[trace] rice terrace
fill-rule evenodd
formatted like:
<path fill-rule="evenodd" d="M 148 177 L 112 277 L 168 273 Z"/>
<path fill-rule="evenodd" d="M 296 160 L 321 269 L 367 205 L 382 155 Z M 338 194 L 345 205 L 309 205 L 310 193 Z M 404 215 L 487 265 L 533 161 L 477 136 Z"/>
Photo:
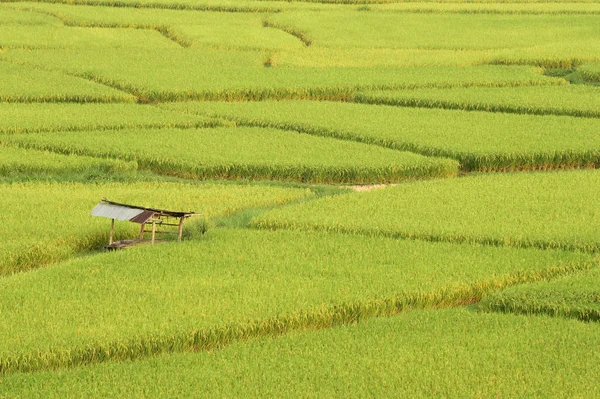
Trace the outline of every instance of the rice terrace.
<path fill-rule="evenodd" d="M 0 398 L 210 398 L 214 397 L 585 398 L 600 398 L 600 0 L 0 0 L 0 206 L 3 218 L 0 245 Z"/>

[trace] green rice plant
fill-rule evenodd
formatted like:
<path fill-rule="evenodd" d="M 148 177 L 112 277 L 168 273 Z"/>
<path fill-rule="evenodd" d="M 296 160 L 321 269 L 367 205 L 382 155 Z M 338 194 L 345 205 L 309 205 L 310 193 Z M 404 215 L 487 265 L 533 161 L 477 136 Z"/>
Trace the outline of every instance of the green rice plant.
<path fill-rule="evenodd" d="M 337 327 L 320 331 L 304 331 L 275 338 L 266 338 L 235 344 L 217 351 L 159 356 L 134 362 L 113 362 L 67 370 L 8 375 L 3 378 L 1 398 L 119 397 L 124 398 L 155 397 L 264 397 L 289 398 L 350 396 L 355 397 L 433 397 L 462 398 L 474 396 L 475 392 L 483 397 L 563 397 L 596 398 L 600 393 L 596 380 L 600 367 L 598 352 L 590 349 L 599 346 L 598 326 L 568 320 L 498 314 L 480 314 L 463 309 L 410 311 L 400 316 L 371 320 L 354 325 Z"/>
<path fill-rule="evenodd" d="M 349 99 L 357 89 L 437 87 L 499 86 L 565 84 L 565 80 L 541 75 L 542 69 L 527 67 L 483 66 L 466 68 L 456 67 L 402 68 L 264 68 L 264 62 L 272 54 L 250 51 L 201 50 L 200 49 L 164 49 L 158 57 L 152 50 L 134 52 L 124 49 L 106 49 L 100 54 L 92 49 L 74 52 L 66 50 L 15 50 L 0 54 L 0 58 L 16 63 L 60 70 L 134 94 L 141 101 L 151 102 L 162 101 L 180 101 L 193 99 L 212 100 L 261 100 L 273 98 Z"/>
<path fill-rule="evenodd" d="M 135 171 L 137 168 L 137 163 L 111 159 L 102 159 L 87 157 L 64 155 L 49 152 L 23 149 L 0 146 L 0 178 L 8 178 L 16 176 L 23 176 L 40 175 L 55 176 L 79 174 L 98 175 L 113 175 Z"/>
<path fill-rule="evenodd" d="M 156 108 L 155 106 L 117 103 L 112 104 L 90 103 L 81 104 L 77 103 L 0 103 L 0 133 L 5 134 L 42 132 L 49 131 L 89 131 L 110 129 L 114 130 L 128 128 L 156 128 L 177 127 L 184 128 L 221 126 L 222 122 L 215 119 Z"/>
<path fill-rule="evenodd" d="M 455 109 L 545 115 L 550 114 L 600 118 L 600 87 L 577 85 L 564 85 L 562 86 L 491 88 L 477 87 L 466 89 L 459 88 L 439 89 L 427 89 L 380 91 L 367 91 L 357 94 L 355 101 L 363 103 L 415 107 Z"/>
<path fill-rule="evenodd" d="M 390 315 L 412 308 L 452 306 L 476 301 L 491 290 L 519 283 L 549 278 L 592 267 L 598 263 L 590 255 L 548 250 L 485 247 L 312 232 L 276 232 L 220 229 L 211 231 L 200 240 L 136 248 L 73 260 L 54 266 L 0 280 L 0 328 L 0 373 L 37 370 L 143 357 L 165 352 L 213 349 L 235 341 L 305 328 L 321 328 L 371 317 Z"/>
<path fill-rule="evenodd" d="M 11 145 L 69 154 L 116 158 L 137 162 L 140 168 L 148 169 L 156 173 L 196 179 L 241 179 L 262 180 L 266 179 L 320 183 L 383 183 L 426 178 L 455 176 L 458 170 L 457 161 L 429 157 L 362 144 L 262 128 L 214 128 L 210 129 L 141 129 L 110 131 L 44 133 L 6 136 L 3 141 Z M 145 144 L 139 145 L 141 138 Z"/>
<path fill-rule="evenodd" d="M 95 102 L 134 102 L 135 98 L 127 93 L 76 77 L 70 76 L 54 71 L 41 70 L 20 65 L 16 65 L 0 62 L 0 98 L 0 102 L 80 102 L 84 103 Z"/>
<path fill-rule="evenodd" d="M 527 315 L 544 314 L 555 316 L 574 318 L 584 321 L 600 321 L 600 269 L 593 269 L 588 271 L 574 274 L 551 282 L 541 282 L 504 290 L 490 295 L 481 302 L 480 306 L 483 310 L 510 313 L 526 314 Z"/>
<path fill-rule="evenodd" d="M 375 191 L 321 199 L 308 203 L 267 212 L 252 220 L 255 227 L 269 229 L 281 229 L 322 230 L 382 236 L 413 238 L 437 241 L 462 242 L 474 242 L 492 245 L 549 248 L 559 248 L 595 252 L 600 251 L 600 211 L 596 204 L 600 175 L 599 171 L 568 171 L 562 172 L 472 176 L 458 179 L 412 183 Z"/>
<path fill-rule="evenodd" d="M 243 209 L 279 205 L 311 197 L 312 193 L 304 189 L 240 185 L 167 183 L 163 182 L 86 184 L 78 183 L 49 183 L 31 182 L 26 183 L 0 184 L 0 202 L 5 210 L 4 223 L 8 228 L 0 244 L 0 276 L 35 268 L 71 257 L 75 254 L 100 248 L 107 243 L 110 221 L 106 219 L 88 216 L 91 210 L 103 196 L 116 201 L 164 209 L 191 210 L 202 213 L 203 217 L 186 225 L 186 229 L 194 229 L 194 224 L 235 213 Z M 117 223 L 117 239 L 137 237 L 139 226 L 129 223 Z M 34 163 L 43 163 L 43 157 L 37 157 Z M 107 163 L 120 164 L 114 161 L 103 161 Z"/>
<path fill-rule="evenodd" d="M 452 158 L 460 161 L 462 170 L 473 171 L 498 171 L 597 167 L 600 163 L 598 132 L 600 121 L 596 119 L 586 119 L 563 116 L 516 115 L 456 110 L 405 108 L 336 102 L 290 101 L 265 101 L 261 102 L 215 103 L 177 103 L 160 105 L 164 108 L 226 118 L 243 125 L 276 128 L 379 145 L 385 147 L 432 156 Z"/>
<path fill-rule="evenodd" d="M 588 64 L 578 67 L 577 71 L 577 75 L 582 78 L 592 83 L 600 83 L 600 62 L 595 64 Z"/>

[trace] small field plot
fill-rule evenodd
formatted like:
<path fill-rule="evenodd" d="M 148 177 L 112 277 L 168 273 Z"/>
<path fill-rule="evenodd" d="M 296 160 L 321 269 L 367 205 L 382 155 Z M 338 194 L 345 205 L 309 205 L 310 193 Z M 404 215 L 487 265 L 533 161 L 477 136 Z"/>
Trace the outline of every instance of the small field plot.
<path fill-rule="evenodd" d="M 170 40 L 184 46 L 206 46 L 224 49 L 297 49 L 303 46 L 302 42 L 290 34 L 277 29 L 273 29 L 263 26 L 264 14 L 260 13 L 233 13 L 145 8 L 113 7 L 83 6 L 75 6 L 56 4 L 30 3 L 15 4 L 15 6 L 55 15 L 70 25 L 94 27 L 146 28 L 164 32 L 163 40 Z M 143 44 L 148 48 L 154 47 L 147 41 Z"/>
<path fill-rule="evenodd" d="M 486 12 L 395 12 L 332 10 L 327 12 L 315 11 L 295 11 L 276 14 L 268 18 L 271 24 L 301 37 L 314 48 L 339 49 L 397 49 L 427 51 L 431 56 L 428 62 L 432 63 L 436 53 L 441 60 L 457 62 L 463 65 L 489 63 L 538 65 L 548 67 L 569 67 L 587 61 L 600 60 L 596 16 L 581 14 L 530 14 L 524 13 L 502 14 Z M 293 54 L 281 54 L 281 63 L 305 63 L 299 53 Z M 324 65 L 328 63 L 326 52 L 321 53 L 310 50 L 305 51 L 308 58 L 317 62 L 320 57 Z M 427 58 L 415 58 L 415 62 L 426 62 Z M 352 57 L 347 57 L 348 66 L 354 64 Z M 391 50 L 391 58 L 401 62 L 400 57 L 394 57 Z M 363 55 L 368 56 L 370 50 Z M 448 51 L 456 51 L 453 55 Z M 333 50 L 336 55 L 340 52 Z"/>
<path fill-rule="evenodd" d="M 0 102 L 79 102 L 83 103 L 90 102 L 135 102 L 135 97 L 121 91 L 80 78 L 66 75 L 59 72 L 36 69 L 24 66 L 0 62 L 0 98 Z"/>
<path fill-rule="evenodd" d="M 9 180 L 19 178 L 27 179 L 32 178 L 67 178 L 74 175 L 82 176 L 116 176 L 120 174 L 134 171 L 138 168 L 136 163 L 111 159 L 102 159 L 70 155 L 63 155 L 45 151 L 40 151 L 0 146 L 0 180 L 5 179 Z"/>
<path fill-rule="evenodd" d="M 496 171 L 585 167 L 592 167 L 600 164 L 600 142 L 598 135 L 600 120 L 557 116 L 515 115 L 508 114 L 451 110 L 407 108 L 334 102 L 288 101 L 265 101 L 261 102 L 214 103 L 179 103 L 165 105 L 165 108 L 223 117 L 253 126 L 274 127 L 369 143 L 396 149 L 412 151 L 420 154 L 453 158 L 460 161 L 462 170 Z"/>
<path fill-rule="evenodd" d="M 0 320 L 0 370 L 4 372 L 32 370 L 146 356 L 165 351 L 180 351 L 215 348 L 232 341 L 310 327 L 324 327 L 377 315 L 389 315 L 411 307 L 444 306 L 474 301 L 490 290 L 519 282 L 532 281 L 591 267 L 596 263 L 590 255 L 550 250 L 500 248 L 314 232 L 231 230 L 210 230 L 201 240 L 134 248 L 75 260 L 0 280 L 0 310 L 3 316 Z"/>
<path fill-rule="evenodd" d="M 600 321 L 600 271 L 596 268 L 585 272 L 579 273 L 553 281 L 525 285 L 497 292 L 484 299 L 480 305 L 482 309 L 490 311 L 511 312 L 529 315 L 536 314 L 543 314 L 573 318 L 585 321 Z"/>
<path fill-rule="evenodd" d="M 146 101 L 180 101 L 192 99 L 217 100 L 233 100 L 279 98 L 346 99 L 357 89 L 474 86 L 498 86 L 564 84 L 565 80 L 543 76 L 541 69 L 529 67 L 485 66 L 472 67 L 382 68 L 355 67 L 351 68 L 290 68 L 264 67 L 270 63 L 270 54 L 253 51 L 238 51 L 183 49 L 166 49 L 157 53 L 150 50 L 131 51 L 123 49 L 105 49 L 100 56 L 97 51 L 91 49 L 74 52 L 66 50 L 41 50 L 31 51 L 15 50 L 0 54 L 1 59 L 69 72 L 117 87 L 140 97 Z"/>
<path fill-rule="evenodd" d="M 159 109 L 155 107 L 146 105 L 116 103 L 112 104 L 92 103 L 85 104 L 75 103 L 0 103 L 0 134 L 27 133 L 49 131 L 85 131 L 109 129 L 134 128 L 185 127 L 204 127 L 221 125 L 219 121 L 212 118 Z"/>
<path fill-rule="evenodd" d="M 411 13 L 343 11 L 295 11 L 271 15 L 269 20 L 293 30 L 304 32 L 314 46 L 335 47 L 450 49 L 505 49 L 524 48 L 550 44 L 575 42 L 580 39 L 600 39 L 600 33 L 597 28 L 597 17 L 593 15 L 506 15 L 483 13 Z"/>
<path fill-rule="evenodd" d="M 322 199 L 309 203 L 268 212 L 254 219 L 254 226 L 266 228 L 318 229 L 345 232 L 359 232 L 376 236 L 380 235 L 418 238 L 445 241 L 465 241 L 518 246 L 556 247 L 594 251 L 600 250 L 600 211 L 596 204 L 600 175 L 599 171 L 573 171 L 567 172 L 507 174 L 503 175 L 483 175 L 450 180 L 441 180 L 402 185 L 388 189 Z"/>
<path fill-rule="evenodd" d="M 43 25 L 57 25 L 57 19 L 51 16 L 40 14 L 34 14 L 30 12 L 14 9 L 10 6 L 0 4 L 0 26 L 13 25 L 21 26 L 26 25 L 30 26 Z"/>
<path fill-rule="evenodd" d="M 71 27 L 48 25 L 29 26 L 25 25 L 6 25 L 0 24 L 0 45 L 7 48 L 43 49 L 62 48 L 81 48 L 85 49 L 94 48 L 98 49 L 103 48 L 153 48 L 157 49 L 168 48 L 176 48 L 180 47 L 177 43 L 165 37 L 155 30 L 106 28 L 100 27 Z"/>
<path fill-rule="evenodd" d="M 320 183 L 381 183 L 417 179 L 454 176 L 458 170 L 458 163 L 453 160 L 427 157 L 412 153 L 396 151 L 379 147 L 327 138 L 263 128 L 215 128 L 211 129 L 142 129 L 112 131 L 44 133 L 7 136 L 4 141 L 13 145 L 53 151 L 62 153 L 115 158 L 137 161 L 139 167 L 163 174 L 196 179 L 246 179 L 259 180 L 266 179 Z M 145 145 L 139 145 L 141 139 Z"/>
<path fill-rule="evenodd" d="M 140 8 L 161 9 L 185 11 L 213 11 L 235 13 L 239 12 L 256 13 L 262 12 L 266 13 L 282 11 L 285 8 L 324 8 L 318 4 L 314 3 L 305 4 L 301 3 L 291 4 L 287 2 L 264 0 L 156 0 L 150 0 L 142 2 L 138 0 L 82 0 L 64 1 L 56 2 L 56 3 L 63 4 L 87 6 L 102 6 L 123 7 L 129 9 Z M 25 2 L 27 6 L 37 6 L 38 2 Z"/>
<path fill-rule="evenodd" d="M 173 396 L 194 398 L 210 396 L 295 398 L 300 397 L 333 397 L 350 392 L 357 397 L 385 396 L 465 398 L 478 391 L 483 397 L 559 397 L 564 395 L 595 399 L 600 393 L 596 380 L 599 371 L 600 357 L 597 351 L 591 349 L 600 345 L 599 326 L 569 320 L 497 314 L 479 314 L 462 309 L 414 311 L 395 317 L 370 320 L 363 323 L 324 330 L 299 332 L 276 338 L 265 338 L 244 343 L 237 343 L 217 351 L 188 354 L 163 355 L 150 359 L 132 362 L 114 362 L 54 372 L 50 371 L 9 375 L 3 378 L 3 398 L 92 396 L 132 398 Z"/>
<path fill-rule="evenodd" d="M 69 257 L 78 252 L 100 248 L 107 243 L 110 221 L 88 215 L 99 200 L 105 197 L 117 201 L 158 208 L 201 212 L 206 218 L 226 216 L 244 209 L 282 204 L 307 198 L 313 195 L 309 190 L 258 186 L 206 184 L 198 185 L 171 183 L 116 183 L 94 184 L 70 183 L 31 183 L 0 184 L 0 202 L 5 210 L 4 217 L 6 232 L 0 244 L 0 276 L 34 268 Z M 139 225 L 118 224 L 117 231 L 118 238 L 129 238 L 137 236 Z M 60 160 L 47 158 L 47 163 L 60 167 L 69 164 Z M 107 165 L 128 165 L 122 162 L 103 161 Z M 41 157 L 31 163 L 39 164 L 44 162 Z M 185 226 L 193 230 L 193 223 Z M 102 161 L 94 161 L 102 165 Z"/>
<path fill-rule="evenodd" d="M 315 68 L 353 68 L 358 67 L 362 68 L 375 67 L 393 68 L 402 67 L 429 67 L 456 66 L 469 67 L 480 65 L 486 60 L 492 61 L 493 57 L 492 50 L 446 49 L 405 49 L 387 48 L 321 47 L 312 45 L 301 50 L 281 50 L 274 53 L 270 58 L 272 66 L 284 68 L 304 67 Z"/>
<path fill-rule="evenodd" d="M 600 13 L 600 4 L 592 1 L 585 0 L 574 2 L 559 2 L 553 3 L 536 1 L 528 2 L 518 1 L 504 2 L 471 1 L 473 2 L 453 1 L 447 1 L 435 2 L 431 1 L 417 2 L 406 2 L 371 4 L 367 6 L 368 10 L 381 11 L 410 12 L 451 13 L 480 13 L 503 14 L 595 14 Z"/>
<path fill-rule="evenodd" d="M 494 88 L 476 87 L 466 89 L 460 88 L 435 89 L 394 90 L 365 91 L 356 96 L 356 101 L 373 104 L 382 104 L 413 107 L 442 108 L 530 114 L 548 114 L 590 117 L 600 118 L 600 87 L 581 85 L 563 85 L 561 86 L 527 87 Z"/>

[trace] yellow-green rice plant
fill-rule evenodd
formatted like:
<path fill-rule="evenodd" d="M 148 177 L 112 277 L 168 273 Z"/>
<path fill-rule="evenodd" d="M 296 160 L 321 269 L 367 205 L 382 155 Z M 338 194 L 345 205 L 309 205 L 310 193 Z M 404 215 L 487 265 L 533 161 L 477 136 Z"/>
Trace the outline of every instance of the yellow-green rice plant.
<path fill-rule="evenodd" d="M 383 183 L 430 178 L 455 176 L 458 170 L 457 161 L 385 149 L 381 147 L 271 129 L 253 128 L 214 128 L 210 129 L 147 129 L 89 132 L 40 133 L 27 135 L 11 135 L 2 139 L 5 143 L 22 147 L 53 151 L 65 154 L 77 154 L 104 158 L 108 157 L 136 161 L 140 168 L 148 169 L 156 173 L 196 179 L 237 179 L 297 181 L 301 182 L 355 184 Z M 145 145 L 139 145 L 141 137 Z"/>
<path fill-rule="evenodd" d="M 475 302 L 492 290 L 520 283 L 551 278 L 594 266 L 597 262 L 589 255 L 550 250 L 499 248 L 321 233 L 277 232 L 220 229 L 211 231 L 200 240 L 135 248 L 88 257 L 0 280 L 0 310 L 3 316 L 0 320 L 0 373 L 39 370 L 145 357 L 164 352 L 212 350 L 234 342 L 267 335 L 278 335 L 292 330 L 329 327 L 340 324 L 357 322 L 370 317 L 394 315 L 407 309 L 453 306 Z"/>
<path fill-rule="evenodd" d="M 564 171 L 548 173 L 527 173 L 496 175 L 482 175 L 449 180 L 439 180 L 400 185 L 386 189 L 321 199 L 312 202 L 270 211 L 256 217 L 252 222 L 255 227 L 267 229 L 285 229 L 320 230 L 449 242 L 472 242 L 498 246 L 552 248 L 596 252 L 600 251 L 600 209 L 596 206 L 597 188 L 600 183 L 600 173 L 596 171 Z"/>

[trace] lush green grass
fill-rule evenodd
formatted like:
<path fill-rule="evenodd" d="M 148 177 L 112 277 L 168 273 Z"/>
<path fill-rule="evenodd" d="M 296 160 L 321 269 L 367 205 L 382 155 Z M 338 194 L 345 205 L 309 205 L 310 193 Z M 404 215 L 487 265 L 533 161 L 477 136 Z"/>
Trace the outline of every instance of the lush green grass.
<path fill-rule="evenodd" d="M 93 104 L 63 103 L 44 104 L 34 103 L 23 104 L 13 103 L 0 103 L 0 133 L 8 134 L 15 133 L 28 133 L 48 131 L 83 131 L 130 128 L 193 127 L 205 127 L 221 125 L 219 121 L 209 118 L 183 114 L 178 112 L 162 110 L 152 106 L 131 104 Z"/>
<path fill-rule="evenodd" d="M 536 314 L 544 314 L 574 318 L 585 321 L 600 321 L 600 269 L 593 269 L 588 271 L 576 274 L 553 281 L 520 286 L 495 293 L 484 299 L 480 305 L 482 309 L 490 311 L 511 312 L 529 315 Z"/>
<path fill-rule="evenodd" d="M 108 131 L 44 133 L 6 136 L 3 140 L 11 145 L 53 151 L 62 153 L 135 160 L 141 168 L 149 169 L 157 173 L 195 179 L 242 179 L 263 180 L 267 179 L 319 183 L 382 183 L 425 178 L 455 176 L 458 170 L 458 162 L 451 160 L 427 157 L 407 152 L 401 152 L 369 145 L 263 128 L 214 128 L 210 129 L 144 129 Z M 144 144 L 140 146 L 140 136 Z"/>
<path fill-rule="evenodd" d="M 457 109 L 532 114 L 548 114 L 593 117 L 600 117 L 600 87 L 580 85 L 564 85 L 562 86 L 490 88 L 478 87 L 465 89 L 461 88 L 401 90 L 385 91 L 369 91 L 363 92 L 356 96 L 355 101 L 372 104 L 381 104 L 414 107 Z"/>
<path fill-rule="evenodd" d="M 66 50 L 37 50 L 33 51 L 15 50 L 0 54 L 0 59 L 60 70 L 87 77 L 134 94 L 145 101 L 179 101 L 193 99 L 216 100 L 230 100 L 280 98 L 346 99 L 358 89 L 425 87 L 542 85 L 566 83 L 564 80 L 543 76 L 540 69 L 528 67 L 482 66 L 466 68 L 454 67 L 402 68 L 370 68 L 366 67 L 334 68 L 309 67 L 303 68 L 265 68 L 273 54 L 268 52 L 180 49 L 165 49 L 159 53 L 149 50 L 132 51 L 124 49 L 106 49 L 100 54 L 92 49 L 70 52 Z"/>
<path fill-rule="evenodd" d="M 566 172 L 509 174 L 503 175 L 483 175 L 450 180 L 440 180 L 400 185 L 392 188 L 319 200 L 265 213 L 254 220 L 254 226 L 264 228 L 287 228 L 309 230 L 313 229 L 346 232 L 358 232 L 376 236 L 410 237 L 442 241 L 461 241 L 517 246 L 578 249 L 588 251 L 600 251 L 600 210 L 596 205 L 600 175 L 599 171 L 572 171 Z"/>
<path fill-rule="evenodd" d="M 463 169 L 485 171 L 584 167 L 597 166 L 600 162 L 598 132 L 600 121 L 562 116 L 515 115 L 454 110 L 419 109 L 332 102 L 291 101 L 266 101 L 262 102 L 215 103 L 178 103 L 163 105 L 168 109 L 225 117 L 247 125 L 295 130 L 312 134 L 358 141 L 401 150 L 406 150 L 426 155 L 439 156 L 457 159 Z"/>
<path fill-rule="evenodd" d="M 312 232 L 274 232 L 243 230 L 212 230 L 199 241 L 166 244 L 92 256 L 0 280 L 0 311 L 3 316 L 0 320 L 0 370 L 5 372 L 90 363 L 113 359 L 135 358 L 161 352 L 212 348 L 235 340 L 307 327 L 321 327 L 371 316 L 392 314 L 411 307 L 444 306 L 475 301 L 488 291 L 521 282 L 534 281 L 592 267 L 598 262 L 589 255 L 547 250 L 498 248 Z"/>
<path fill-rule="evenodd" d="M 74 175 L 85 175 L 89 177 L 96 176 L 115 176 L 121 174 L 126 174 L 137 170 L 137 163 L 111 159 L 101 159 L 81 156 L 63 155 L 45 151 L 40 151 L 0 146 L 0 179 L 7 179 L 21 177 L 36 176 L 40 177 L 45 176 L 51 178 L 61 177 L 66 177 Z"/>
<path fill-rule="evenodd" d="M 108 87 L 77 77 L 69 76 L 59 72 L 42 70 L 0 62 L 0 98 L 0 102 L 80 102 L 84 103 L 91 102 L 131 102 L 136 101 L 134 97 L 115 89 Z"/>
<path fill-rule="evenodd" d="M 0 184 L 0 202 L 5 210 L 4 224 L 10 227 L 0 243 L 0 275 L 8 274 L 34 268 L 71 257 L 78 252 L 100 248 L 107 243 L 110 220 L 102 218 L 92 217 L 88 214 L 99 200 L 106 197 L 116 201 L 176 210 L 191 210 L 202 213 L 208 219 L 230 215 L 247 208 L 264 207 L 310 198 L 313 194 L 306 189 L 258 186 L 206 184 L 200 185 L 177 183 L 117 183 L 95 184 L 69 183 L 31 183 Z M 116 229 L 118 238 L 136 237 L 139 225 L 118 222 Z M 203 218 L 186 223 L 186 230 L 193 231 L 195 223 L 201 223 Z M 34 163 L 43 163 L 39 157 Z"/>
<path fill-rule="evenodd" d="M 411 397 L 445 397 L 449 398 L 488 397 L 523 398 L 565 397 L 596 398 L 600 393 L 596 382 L 600 361 L 599 351 L 591 350 L 600 344 L 598 326 L 569 320 L 496 314 L 480 314 L 462 309 L 414 311 L 398 316 L 324 330 L 294 333 L 278 338 L 266 338 L 243 343 L 237 343 L 218 351 L 188 354 L 164 355 L 146 360 L 131 362 L 115 362 L 61 371 L 17 374 L 4 377 L 0 398 L 118 397 L 123 398 L 156 397 L 182 397 L 191 398 L 227 396 L 234 397 Z"/>

